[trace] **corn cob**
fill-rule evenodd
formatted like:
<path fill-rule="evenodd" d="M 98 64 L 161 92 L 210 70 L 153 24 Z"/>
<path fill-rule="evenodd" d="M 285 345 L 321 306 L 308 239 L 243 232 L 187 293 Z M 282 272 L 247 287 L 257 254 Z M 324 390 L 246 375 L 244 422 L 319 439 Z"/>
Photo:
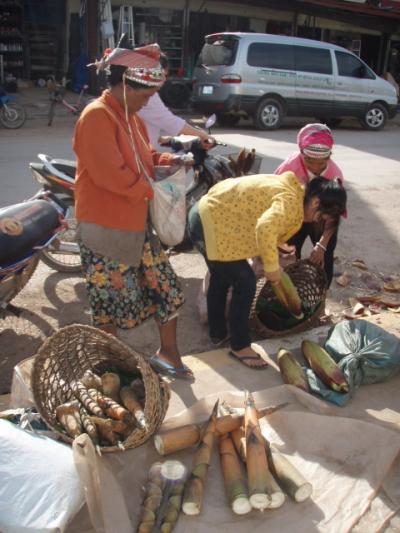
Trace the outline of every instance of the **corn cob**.
<path fill-rule="evenodd" d="M 277 359 L 282 379 L 285 383 L 293 385 L 305 391 L 305 392 L 309 392 L 309 387 L 305 372 L 299 363 L 291 352 L 284 349 L 281 349 L 278 353 Z"/>
<path fill-rule="evenodd" d="M 340 368 L 324 348 L 313 342 L 308 340 L 304 340 L 301 347 L 304 356 L 311 368 L 326 386 L 335 391 L 345 393 L 349 391 L 348 384 L 345 377 Z"/>
<path fill-rule="evenodd" d="M 300 320 L 304 317 L 302 310 L 302 306 L 300 298 L 296 289 L 288 274 L 282 271 L 279 283 L 272 285 L 272 287 L 278 299 L 287 309 L 294 317 Z"/>

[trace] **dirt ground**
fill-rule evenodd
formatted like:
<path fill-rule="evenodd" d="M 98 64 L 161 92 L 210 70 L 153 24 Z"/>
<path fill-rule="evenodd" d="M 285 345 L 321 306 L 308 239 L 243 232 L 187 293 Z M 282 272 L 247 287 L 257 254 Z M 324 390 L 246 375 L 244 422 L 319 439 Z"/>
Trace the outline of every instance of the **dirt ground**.
<path fill-rule="evenodd" d="M 30 282 L 13 302 L 22 311 L 19 317 L 8 314 L 0 323 L 0 394 L 9 393 L 14 366 L 20 361 L 35 354 L 46 338 L 56 332 L 59 328 L 75 323 L 90 324 L 90 316 L 83 276 L 57 273 L 40 262 L 38 268 Z M 180 311 L 178 327 L 178 342 L 182 354 L 194 354 L 204 352 L 210 349 L 206 326 L 200 324 L 196 301 L 206 269 L 202 257 L 195 252 L 171 255 L 171 261 L 181 280 L 186 300 Z M 350 311 L 349 297 L 359 294 L 371 294 L 377 292 L 387 277 L 382 273 L 370 272 L 351 265 L 351 261 L 337 257 L 336 262 L 336 276 L 328 295 L 326 306 L 326 315 L 320 323 L 338 322 L 344 310 Z M 119 331 L 120 338 L 143 355 L 150 356 L 158 347 L 158 336 L 154 322 L 150 320 L 134 330 Z M 348 287 L 341 287 L 335 280 L 344 272 L 352 277 Z"/>

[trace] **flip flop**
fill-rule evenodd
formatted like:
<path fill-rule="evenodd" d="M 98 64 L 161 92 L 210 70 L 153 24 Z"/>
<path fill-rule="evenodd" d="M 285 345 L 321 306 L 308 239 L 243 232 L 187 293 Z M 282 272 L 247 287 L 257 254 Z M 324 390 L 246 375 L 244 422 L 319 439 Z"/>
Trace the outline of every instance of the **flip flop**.
<path fill-rule="evenodd" d="M 267 362 L 262 359 L 260 355 L 256 354 L 255 356 L 238 356 L 234 351 L 230 350 L 229 349 L 228 355 L 241 363 L 248 368 L 256 370 L 266 369 L 269 365 Z M 261 360 L 265 363 L 262 365 L 253 366 L 246 364 L 248 363 L 245 362 L 250 360 Z"/>
<path fill-rule="evenodd" d="M 181 367 L 175 367 L 170 363 L 162 359 L 156 355 L 154 355 L 148 360 L 153 369 L 157 372 L 171 377 L 189 380 L 194 379 L 193 375 L 189 368 L 185 364 Z"/>

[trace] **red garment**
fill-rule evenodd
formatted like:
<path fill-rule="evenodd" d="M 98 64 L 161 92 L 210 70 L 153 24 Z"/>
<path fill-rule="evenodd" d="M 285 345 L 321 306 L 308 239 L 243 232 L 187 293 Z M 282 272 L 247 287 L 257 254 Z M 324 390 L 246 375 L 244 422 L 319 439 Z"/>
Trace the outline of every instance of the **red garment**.
<path fill-rule="evenodd" d="M 76 187 L 75 192 L 77 220 L 94 223 L 109 228 L 136 231 L 144 231 L 148 208 L 148 200 L 153 197 L 153 189 L 136 162 L 123 107 L 108 89 L 96 100 L 85 108 L 76 126 L 73 142 L 73 147 L 77 157 Z M 144 123 L 136 114 L 131 114 L 130 121 L 136 151 L 149 176 L 154 178 L 154 164 L 165 165 L 171 164 L 172 155 L 167 153 L 160 154 L 151 149 Z"/>

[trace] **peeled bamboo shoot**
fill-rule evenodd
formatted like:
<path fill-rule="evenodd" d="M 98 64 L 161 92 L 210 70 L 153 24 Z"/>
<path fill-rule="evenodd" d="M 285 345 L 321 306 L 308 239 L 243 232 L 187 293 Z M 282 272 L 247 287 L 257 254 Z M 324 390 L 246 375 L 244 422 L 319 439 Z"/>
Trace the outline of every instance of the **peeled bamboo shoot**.
<path fill-rule="evenodd" d="M 265 446 L 265 442 L 262 435 L 258 421 L 257 410 L 255 406 L 253 397 L 250 392 L 246 392 L 245 407 L 245 428 L 246 450 L 246 462 L 248 483 L 250 498 L 250 502 L 253 508 L 262 510 L 266 508 L 276 508 L 280 506 L 284 503 L 285 497 L 269 471 Z"/>
<path fill-rule="evenodd" d="M 220 437 L 219 445 L 221 464 L 224 480 L 226 493 L 231 507 L 234 513 L 241 515 L 250 512 L 252 508 L 249 501 L 247 485 L 245 477 L 243 474 L 239 458 L 229 434 L 227 434 Z"/>
<path fill-rule="evenodd" d="M 148 425 L 142 406 L 139 402 L 137 397 L 135 393 L 131 387 L 127 386 L 121 388 L 120 393 L 121 400 L 124 405 L 134 416 L 139 426 L 140 427 L 146 429 Z"/>
<path fill-rule="evenodd" d="M 115 373 L 111 372 L 107 372 L 102 374 L 101 378 L 102 386 L 102 390 L 105 396 L 106 396 L 117 402 L 119 401 L 119 394 L 121 385 L 120 382 L 120 377 Z"/>
<path fill-rule="evenodd" d="M 211 414 L 209 421 L 205 424 L 200 443 L 195 453 L 192 470 L 185 487 L 182 510 L 186 515 L 197 515 L 200 513 L 203 499 L 204 489 L 211 457 L 216 431 L 216 424 L 218 405 L 217 401 Z"/>
<path fill-rule="evenodd" d="M 82 433 L 82 426 L 81 421 L 79 415 L 79 405 L 77 401 L 73 401 L 58 406 L 56 409 L 56 415 L 58 420 L 63 427 L 67 433 L 71 438 L 75 438 Z"/>
<path fill-rule="evenodd" d="M 123 433 L 127 428 L 127 424 L 121 420 L 105 419 L 91 415 L 90 419 L 92 423 L 96 425 L 99 429 L 100 427 L 105 428 L 116 433 Z"/>
<path fill-rule="evenodd" d="M 102 391 L 102 382 L 100 376 L 96 375 L 93 371 L 89 370 L 87 370 L 84 374 L 80 381 L 87 389 L 93 388 Z"/>
<path fill-rule="evenodd" d="M 103 410 L 109 417 L 116 420 L 120 420 L 126 423 L 129 423 L 132 417 L 128 410 L 123 407 L 118 403 L 94 389 L 89 389 L 88 391 L 89 395 Z"/>
<path fill-rule="evenodd" d="M 105 418 L 105 414 L 99 405 L 93 399 L 89 394 L 89 391 L 82 382 L 78 381 L 73 383 L 72 384 L 72 388 L 75 395 L 80 402 L 81 402 L 88 412 L 100 417 Z M 94 388 L 89 390 L 95 390 Z"/>
<path fill-rule="evenodd" d="M 162 498 L 158 511 L 154 531 L 160 531 L 163 533 L 170 533 L 173 529 L 178 519 L 181 507 L 186 476 L 186 468 L 180 461 L 167 461 L 162 464 L 161 472 L 163 477 L 166 481 L 164 486 Z"/>
<path fill-rule="evenodd" d="M 154 436 L 154 443 L 157 450 L 160 455 L 167 455 L 187 448 L 196 445 L 200 439 L 202 424 L 190 424 L 164 431 Z M 243 422 L 243 416 L 238 414 L 232 414 L 216 418 L 216 430 L 219 436 L 233 431 L 241 426 Z M 259 418 L 270 415 L 288 404 L 284 403 L 274 407 L 261 409 L 258 412 Z"/>

